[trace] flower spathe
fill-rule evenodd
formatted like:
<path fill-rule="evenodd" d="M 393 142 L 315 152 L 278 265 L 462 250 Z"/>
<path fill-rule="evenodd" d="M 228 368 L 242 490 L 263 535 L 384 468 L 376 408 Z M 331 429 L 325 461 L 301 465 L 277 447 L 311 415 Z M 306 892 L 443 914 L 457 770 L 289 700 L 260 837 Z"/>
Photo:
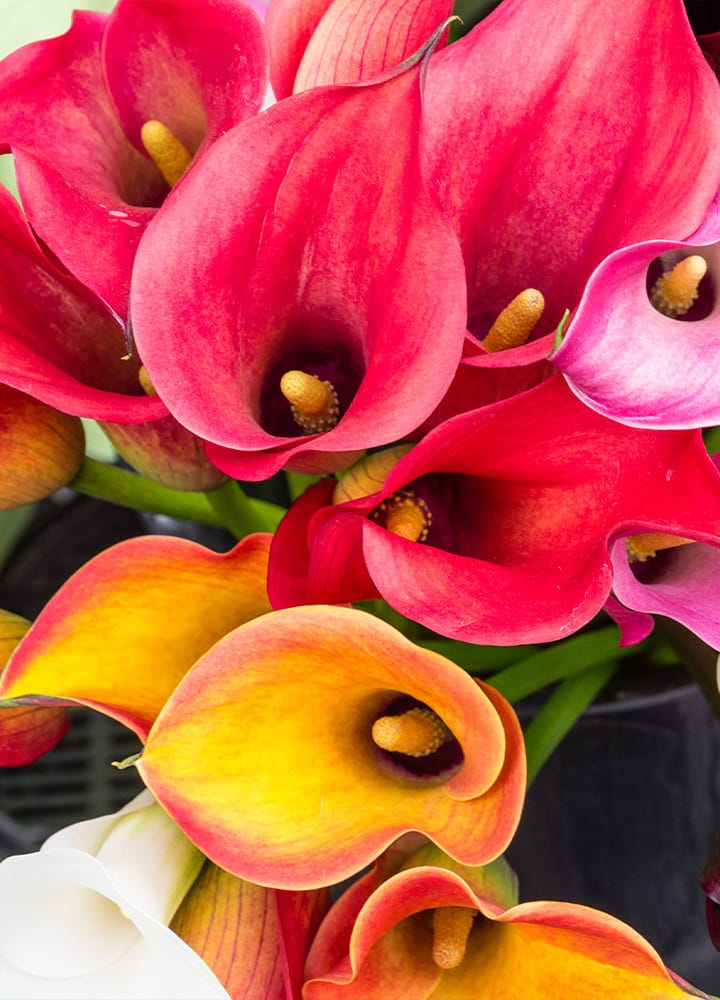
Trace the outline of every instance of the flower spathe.
<path fill-rule="evenodd" d="M 467 270 L 469 330 L 482 336 L 498 314 L 525 287 L 542 291 L 547 307 L 536 333 L 546 333 L 557 325 L 565 309 L 574 308 L 593 269 L 611 252 L 642 239 L 685 239 L 700 224 L 720 183 L 720 148 L 716 140 L 720 90 L 692 34 L 681 0 L 625 2 L 614 0 L 599 5 L 590 0 L 564 5 L 551 0 L 506 0 L 471 32 L 434 56 L 429 63 L 425 93 L 429 164 L 432 188 L 456 224 Z"/>
<path fill-rule="evenodd" d="M 421 63 L 420 58 L 365 85 L 311 89 L 234 128 L 210 149 L 146 232 L 138 253 L 131 292 L 131 309 L 136 343 L 152 382 L 175 418 L 206 441 L 210 459 L 232 477 L 256 480 L 266 478 L 283 467 L 310 473 L 343 468 L 369 446 L 389 443 L 416 428 L 440 400 L 457 368 L 465 335 L 465 283 L 460 251 L 454 232 L 424 186 L 422 163 Z M 281 388 L 284 375 L 298 371 L 332 385 L 338 400 L 330 423 L 300 427 Z"/>
<path fill-rule="evenodd" d="M 0 147 L 13 153 L 21 196 L 34 228 L 68 268 L 125 320 L 131 267 L 140 235 L 167 193 L 167 183 L 138 140 L 141 120 L 161 120 L 193 156 L 232 124 L 258 111 L 266 94 L 267 52 L 261 25 L 255 13 L 243 3 L 220 0 L 204 2 L 165 0 L 120 0 L 110 17 L 79 10 L 67 34 L 19 49 L 0 64 L 3 104 L 0 114 Z M 66 141 L 67 132 L 74 134 L 72 144 Z"/>
<path fill-rule="evenodd" d="M 321 928 L 308 958 L 302 1000 L 365 1000 L 369 997 L 392 995 L 395 1000 L 519 1000 L 557 1000 L 571 996 L 580 1000 L 609 1000 L 681 998 L 688 995 L 666 970 L 657 954 L 639 934 L 613 917 L 587 907 L 557 902 L 533 902 L 503 906 L 482 874 L 454 866 L 436 867 L 429 864 L 405 869 L 378 884 L 377 873 L 370 871 L 334 905 Z M 443 968 L 432 957 L 440 933 L 433 934 L 433 915 L 453 907 L 474 915 L 463 956 L 455 967 Z"/>
<path fill-rule="evenodd" d="M 181 538 L 148 536 L 123 542 L 104 551 L 76 572 L 46 606 L 17 650 L 0 681 L 0 697 L 16 704 L 58 700 L 89 705 L 121 721 L 143 740 L 168 697 L 195 660 L 230 629 L 269 610 L 265 580 L 269 536 L 259 534 L 247 537 L 230 552 L 220 555 Z"/>
<path fill-rule="evenodd" d="M 0 864 L 0 981 L 4 994 L 41 1000 L 119 998 L 194 1000 L 229 996 L 208 966 L 167 925 L 203 865 L 203 857 L 145 791 L 117 814 L 76 824 L 49 838 L 38 853 L 8 858 Z"/>
<path fill-rule="evenodd" d="M 152 729 L 137 767 L 146 784 L 193 841 L 218 865 L 252 882 L 289 889 L 304 889 L 329 884 L 353 874 L 407 830 L 420 830 L 451 854 L 475 863 L 497 857 L 514 833 L 524 794 L 525 765 L 521 734 L 514 713 L 497 692 L 481 685 L 445 658 L 415 646 L 389 626 L 358 610 L 311 606 L 269 614 L 234 631 L 199 660 L 169 700 Z M 429 707 L 451 734 L 450 742 L 414 768 L 406 756 L 381 750 L 371 735 L 376 720 L 405 709 L 408 703 Z"/>
<path fill-rule="evenodd" d="M 610 592 L 613 573 L 607 547 L 625 524 L 637 531 L 661 530 L 717 543 L 720 536 L 720 479 L 697 431 L 656 432 L 635 430 L 600 417 L 581 405 L 558 375 L 519 396 L 450 418 L 427 435 L 394 465 L 371 495 L 334 505 L 331 479 L 315 484 L 292 506 L 274 536 L 270 557 L 268 590 L 274 607 L 322 601 L 337 603 L 382 596 L 399 612 L 450 638 L 498 644 L 550 641 L 576 630 L 600 610 Z M 425 540 L 400 537 L 381 522 L 382 504 L 407 493 L 416 495 L 433 515 Z"/>

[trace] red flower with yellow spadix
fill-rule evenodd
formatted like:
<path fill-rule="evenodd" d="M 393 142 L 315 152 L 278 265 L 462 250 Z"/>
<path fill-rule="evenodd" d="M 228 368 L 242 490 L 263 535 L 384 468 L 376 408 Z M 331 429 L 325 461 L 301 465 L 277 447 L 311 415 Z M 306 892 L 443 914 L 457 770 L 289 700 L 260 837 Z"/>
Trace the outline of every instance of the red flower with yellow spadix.
<path fill-rule="evenodd" d="M 720 478 L 697 431 L 651 431 L 626 427 L 596 414 L 578 401 L 559 374 L 525 393 L 444 421 L 407 452 L 376 453 L 369 460 L 375 471 L 350 469 L 342 481 L 321 480 L 296 501 L 277 529 L 271 548 L 268 588 L 274 608 L 307 603 L 343 603 L 381 596 L 400 613 L 448 637 L 474 642 L 507 645 L 555 640 L 580 628 L 600 610 L 611 591 L 612 569 L 608 545 L 627 526 L 629 533 L 661 531 L 717 544 L 720 539 Z"/>
<path fill-rule="evenodd" d="M 410 866 L 383 881 L 377 871 L 370 871 L 338 900 L 319 929 L 307 961 L 302 1000 L 355 1000 L 391 996 L 395 1000 L 556 1000 L 571 997 L 575 1000 L 676 1000 L 688 996 L 647 941 L 627 925 L 600 911 L 574 904 L 544 901 L 515 904 L 512 874 L 502 859 L 485 869 L 474 870 L 437 860 L 438 852 L 429 850 L 424 864 L 420 854 Z"/>
<path fill-rule="evenodd" d="M 511 839 L 521 812 L 525 783 L 525 760 L 521 733 L 513 710 L 495 690 L 479 683 L 447 659 L 416 646 L 384 622 L 354 609 L 316 606 L 272 613 L 238 628 L 201 657 L 169 699 L 151 731 L 137 766 L 144 781 L 185 832 L 215 863 L 241 877 L 260 884 L 287 889 L 315 888 L 351 876 L 407 831 L 418 830 L 460 859 L 476 865 L 497 857 Z"/>
<path fill-rule="evenodd" d="M 25 637 L 19 642 L 0 680 L 0 734 L 11 718 L 2 709 L 31 705 L 82 704 L 98 710 L 122 722 L 144 740 L 160 710 L 187 670 L 211 645 L 235 627 L 270 610 L 265 583 L 269 535 L 250 535 L 228 553 L 218 554 L 183 539 L 166 536 L 147 536 L 122 542 L 105 550 L 75 573 L 46 605 Z M 44 752 L 60 738 L 62 730 L 49 742 L 41 732 L 36 739 L 34 757 Z M 14 762 L 3 752 L 0 738 L 0 764 Z"/>
<path fill-rule="evenodd" d="M 457 237 L 427 190 L 423 177 L 422 58 L 418 57 L 368 84 L 313 89 L 235 127 L 212 147 L 149 226 L 138 251 L 131 292 L 131 312 L 136 343 L 153 384 L 175 418 L 206 441 L 210 459 L 231 476 L 262 480 L 285 466 L 296 471 L 321 472 L 345 467 L 368 447 L 389 443 L 415 429 L 441 400 L 457 368 L 465 336 L 465 278 Z"/>
<path fill-rule="evenodd" d="M 67 34 L 21 48 L 0 63 L 0 150 L 13 153 L 21 197 L 34 229 L 66 266 L 124 320 L 133 258 L 141 233 L 169 191 L 194 158 L 201 157 L 208 145 L 233 125 L 259 111 L 267 87 L 267 49 L 261 24 L 255 13 L 240 0 L 119 0 L 110 16 L 78 10 Z"/>

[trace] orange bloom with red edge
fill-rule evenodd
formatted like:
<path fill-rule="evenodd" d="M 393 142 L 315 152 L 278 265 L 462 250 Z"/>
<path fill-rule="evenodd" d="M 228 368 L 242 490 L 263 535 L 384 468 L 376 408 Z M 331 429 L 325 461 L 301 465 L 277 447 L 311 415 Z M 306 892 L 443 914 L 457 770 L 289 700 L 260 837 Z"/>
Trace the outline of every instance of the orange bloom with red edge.
<path fill-rule="evenodd" d="M 519 818 L 525 787 L 525 756 L 519 725 L 512 709 L 495 690 L 476 681 L 449 660 L 416 646 L 388 625 L 358 610 L 316 606 L 290 609 L 266 615 L 233 631 L 204 655 L 181 681 L 153 726 L 137 767 L 156 797 L 198 847 L 220 866 L 252 882 L 280 888 L 308 889 L 336 882 L 359 871 L 406 831 L 418 830 L 465 863 L 482 864 L 500 855 L 511 839 Z"/>
<path fill-rule="evenodd" d="M 366 1000 L 383 997 L 401 1000 L 561 1000 L 667 1000 L 688 996 L 666 968 L 653 948 L 629 926 L 602 912 L 580 905 L 546 901 L 507 906 L 515 894 L 514 875 L 502 859 L 485 869 L 473 870 L 452 864 L 431 849 L 415 857 L 414 865 L 379 883 L 379 872 L 371 871 L 351 887 L 331 909 L 316 936 L 307 961 L 303 1000 Z"/>
<path fill-rule="evenodd" d="M 12 656 L 0 682 L 0 765 L 18 762 L 3 738 L 14 714 L 6 709 L 29 705 L 80 704 L 92 707 L 122 722 L 144 740 L 165 701 L 195 660 L 231 629 L 270 610 L 265 586 L 270 535 L 249 535 L 230 552 L 220 555 L 181 538 L 147 536 L 116 544 L 88 562 L 51 599 Z M 64 733 L 59 730 L 49 743 L 37 721 L 35 730 L 27 733 L 26 761 L 48 750 Z M 38 708 L 33 720 L 58 709 Z"/>

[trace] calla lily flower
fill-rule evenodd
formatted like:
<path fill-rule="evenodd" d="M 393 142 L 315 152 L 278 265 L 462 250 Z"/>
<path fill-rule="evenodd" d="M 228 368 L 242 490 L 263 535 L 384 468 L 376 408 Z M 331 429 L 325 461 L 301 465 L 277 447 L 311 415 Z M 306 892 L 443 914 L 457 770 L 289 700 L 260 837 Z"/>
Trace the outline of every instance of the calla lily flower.
<path fill-rule="evenodd" d="M 702 427 L 720 423 L 720 307 L 716 291 L 720 274 L 720 226 L 717 222 L 718 201 L 712 206 L 703 229 L 688 242 L 658 241 L 639 244 L 612 254 L 593 274 L 564 339 L 552 359 L 580 399 L 598 412 L 632 426 L 661 428 Z M 681 315 L 671 315 L 659 310 L 651 301 L 658 279 L 682 262 L 700 259 L 702 272 Z"/>
<path fill-rule="evenodd" d="M 78 11 L 68 32 L 60 37 L 25 46 L 0 63 L 0 149 L 13 152 L 20 193 L 33 228 L 69 269 L 124 320 L 133 258 L 141 234 L 179 174 L 171 168 L 182 160 L 184 166 L 231 126 L 258 111 L 266 94 L 267 54 L 261 23 L 249 6 L 233 0 L 120 0 L 110 16 Z M 161 123 L 160 139 L 141 141 L 141 126 L 148 122 Z"/>
<path fill-rule="evenodd" d="M 88 705 L 122 722 L 144 740 L 163 705 L 187 670 L 212 644 L 236 626 L 270 610 L 265 581 L 269 535 L 249 535 L 230 552 L 220 555 L 181 538 L 145 536 L 114 545 L 84 565 L 51 599 L 13 655 L 0 680 L 0 697 L 10 706 L 65 703 Z"/>
<path fill-rule="evenodd" d="M 429 64 L 425 94 L 427 149 L 431 186 L 455 223 L 462 244 L 467 274 L 469 329 L 481 338 L 501 311 L 526 287 L 541 290 L 546 307 L 532 337 L 554 330 L 566 308 L 574 308 L 593 269 L 612 251 L 644 239 L 686 239 L 701 222 L 720 183 L 720 147 L 716 140 L 720 89 L 692 34 L 681 0 L 627 2 L 616 0 L 600 5 L 588 0 L 565 6 L 550 0 L 506 0 L 466 36 L 434 55 Z"/>
<path fill-rule="evenodd" d="M 235 127 L 212 147 L 147 230 L 138 252 L 130 299 L 135 339 L 152 382 L 176 419 L 207 442 L 208 455 L 216 465 L 235 478 L 263 479 L 285 466 L 296 471 L 319 472 L 345 467 L 368 447 L 391 442 L 415 429 L 441 400 L 457 368 L 465 336 L 465 281 L 457 238 L 424 185 L 420 144 L 423 133 L 419 58 L 367 85 L 313 89 Z"/>
<path fill-rule="evenodd" d="M 486 875 L 456 866 L 437 867 L 428 864 L 410 867 L 378 883 L 377 872 L 370 871 L 334 905 L 320 929 L 307 962 L 303 1000 L 363 1000 L 368 997 L 391 995 L 399 1000 L 466 1000 L 470 997 L 487 997 L 496 1000 L 544 1000 L 569 996 L 581 1000 L 641 998 L 648 1000 L 687 997 L 687 993 L 666 969 L 657 953 L 638 933 L 609 915 L 583 906 L 558 902 L 532 902 L 506 907 L 497 898 L 497 873 Z"/>
<path fill-rule="evenodd" d="M 18 766 L 31 762 L 53 747 L 67 732 L 69 725 L 69 713 L 65 707 L 35 707 L 29 705 L 13 708 L 0 706 L 0 766 Z M 3 610 L 0 614 L 0 678 L 10 656 L 29 628 L 31 623 L 18 616 Z"/>
<path fill-rule="evenodd" d="M 627 524 L 629 532 L 662 531 L 716 544 L 720 541 L 720 479 L 697 431 L 653 432 L 624 427 L 597 415 L 578 402 L 558 375 L 521 395 L 454 417 L 435 428 L 373 484 L 334 506 L 335 483 L 321 480 L 292 506 L 274 536 L 269 567 L 269 592 L 274 607 L 317 602 L 341 603 L 381 596 L 405 616 L 449 637 L 478 643 L 511 644 L 550 641 L 571 633 L 594 617 L 609 595 L 613 576 L 608 546 Z"/>
<path fill-rule="evenodd" d="M 48 1000 L 52 998 L 143 998 L 188 998 L 226 998 L 230 997 L 208 966 L 167 925 L 200 870 L 204 858 L 145 791 L 119 813 L 74 825 L 52 836 L 37 853 L 8 858 L 0 864 L 0 975 L 4 994 Z"/>
<path fill-rule="evenodd" d="M 311 889 L 351 876 L 407 831 L 419 830 L 449 853 L 471 863 L 483 863 L 501 854 L 515 830 L 524 796 L 525 760 L 520 728 L 512 709 L 494 689 L 480 683 L 438 654 L 416 647 L 388 625 L 362 612 L 342 607 L 294 608 L 267 615 L 232 632 L 201 657 L 169 699 L 153 727 L 137 766 L 145 783 L 192 840 L 219 866 L 249 881 L 285 889 Z"/>
<path fill-rule="evenodd" d="M 266 25 L 271 54 L 270 77 L 274 92 L 278 99 L 321 85 L 350 83 L 369 78 L 400 63 L 417 51 L 452 12 L 453 0 L 349 0 L 269 0 Z"/>

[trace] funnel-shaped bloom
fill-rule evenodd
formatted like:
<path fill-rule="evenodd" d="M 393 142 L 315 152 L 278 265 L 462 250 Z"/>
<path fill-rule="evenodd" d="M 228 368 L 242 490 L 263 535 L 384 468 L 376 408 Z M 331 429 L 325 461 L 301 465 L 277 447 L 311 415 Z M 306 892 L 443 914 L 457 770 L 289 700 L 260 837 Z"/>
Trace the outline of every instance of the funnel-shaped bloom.
<path fill-rule="evenodd" d="M 499 903 L 491 880 L 483 874 L 428 865 L 407 868 L 378 885 L 375 872 L 370 872 L 334 905 L 320 929 L 308 959 L 302 1000 L 355 1000 L 392 995 L 395 1000 L 467 1000 L 471 997 L 487 997 L 493 1000 L 545 1000 L 569 996 L 577 1000 L 628 1000 L 660 1000 L 687 997 L 650 945 L 631 928 L 605 913 L 582 906 L 557 902 L 533 902 L 507 907 Z"/>
<path fill-rule="evenodd" d="M 359 451 L 397 439 L 417 427 L 440 401 L 457 368 L 465 335 L 465 284 L 458 240 L 424 185 L 421 154 L 422 122 L 419 60 L 366 85 L 316 89 L 283 102 L 233 129 L 210 149 L 146 232 L 138 253 L 130 303 L 136 342 L 153 384 L 178 421 L 209 442 L 208 454 L 221 469 L 238 478 L 263 479 L 286 465 L 299 471 L 325 471 L 346 466 Z"/>
<path fill-rule="evenodd" d="M 523 800 L 525 765 L 521 734 L 513 710 L 493 689 L 481 685 L 450 661 L 417 647 L 386 624 L 362 612 L 343 608 L 311 607 L 269 614 L 234 631 L 200 659 L 175 691 L 153 727 L 137 766 L 145 782 L 192 840 L 216 863 L 241 877 L 272 886 L 298 889 L 322 886 L 352 875 L 406 831 L 420 830 L 451 854 L 476 864 L 499 855 L 514 832 Z M 416 722 L 418 710 L 434 729 L 432 742 L 395 749 L 379 733 Z"/>
<path fill-rule="evenodd" d="M 536 333 L 546 333 L 557 325 L 565 308 L 574 308 L 593 269 L 611 252 L 641 239 L 685 239 L 700 223 L 720 183 L 720 146 L 716 140 L 720 98 L 716 80 L 693 37 L 681 0 L 624 2 L 584 0 L 567 5 L 550 0 L 506 0 L 470 33 L 434 56 L 430 62 L 425 93 L 430 182 L 455 224 L 462 244 L 468 279 L 469 329 L 482 336 L 500 311 L 524 288 L 537 288 L 545 295 L 546 308 Z"/>
<path fill-rule="evenodd" d="M 89 998 L 179 998 L 228 998 L 228 994 L 207 965 L 167 925 L 200 870 L 204 858 L 145 791 L 119 813 L 70 826 L 49 839 L 38 853 L 8 858 L 0 864 L 0 977 L 5 995 L 41 998 Z"/>
<path fill-rule="evenodd" d="M 17 766 L 29 763 L 53 747 L 67 732 L 69 725 L 69 714 L 64 707 L 36 707 L 29 704 L 21 707 L 0 707 L 0 766 Z M 26 620 L 6 611 L 0 611 L 0 678 L 10 656 L 31 625 Z"/>
<path fill-rule="evenodd" d="M 212 644 L 236 626 L 269 610 L 265 581 L 269 535 L 251 535 L 226 554 L 219 555 L 184 539 L 163 536 L 132 539 L 105 550 L 75 573 L 45 607 L 16 651 L 0 681 L 0 696 L 14 705 L 59 701 L 88 705 L 120 720 L 143 740 L 163 705 L 186 671 Z"/>
<path fill-rule="evenodd" d="M 271 63 L 270 75 L 274 93 L 279 99 L 315 86 L 337 83 L 349 83 L 369 78 L 400 63 L 417 51 L 452 12 L 452 0 L 319 0 L 272 0 L 268 5 L 266 26 L 270 47 Z"/>
<path fill-rule="evenodd" d="M 0 149 L 13 152 L 21 195 L 33 227 L 63 263 L 119 315 L 125 318 L 132 261 L 140 236 L 169 189 L 156 164 L 163 154 L 146 155 L 139 135 L 143 123 L 158 120 L 190 156 L 200 154 L 221 133 L 258 110 L 265 95 L 267 53 L 261 25 L 254 12 L 243 3 L 221 0 L 120 0 L 110 17 L 85 11 L 76 13 L 71 29 L 61 37 L 29 45 L 6 58 L 0 66 Z"/>
<path fill-rule="evenodd" d="M 381 595 L 399 612 L 445 635 L 474 642 L 512 644 L 554 640 L 581 627 L 604 605 L 612 583 L 609 543 L 627 524 L 630 531 L 664 531 L 717 544 L 720 539 L 720 478 L 696 431 L 653 432 L 628 428 L 601 417 L 579 403 L 558 375 L 537 387 L 511 399 L 454 417 L 434 429 L 392 467 L 375 493 L 332 506 L 333 482 L 325 479 L 310 489 L 290 510 L 272 540 L 268 590 L 274 607 L 322 601 L 340 603 Z M 425 526 L 411 537 L 388 522 L 391 510 L 408 504 L 420 510 Z"/>
<path fill-rule="evenodd" d="M 565 375 L 573 391 L 592 409 L 629 425 L 660 428 L 701 427 L 720 423 L 720 256 L 718 215 L 719 198 L 710 210 L 704 228 L 688 242 L 649 242 L 616 252 L 601 265 L 593 275 L 563 341 L 551 360 Z M 698 256 L 707 263 L 707 275 L 700 280 L 696 299 L 682 315 L 666 315 L 651 303 L 652 290 L 658 279 L 682 260 Z"/>

